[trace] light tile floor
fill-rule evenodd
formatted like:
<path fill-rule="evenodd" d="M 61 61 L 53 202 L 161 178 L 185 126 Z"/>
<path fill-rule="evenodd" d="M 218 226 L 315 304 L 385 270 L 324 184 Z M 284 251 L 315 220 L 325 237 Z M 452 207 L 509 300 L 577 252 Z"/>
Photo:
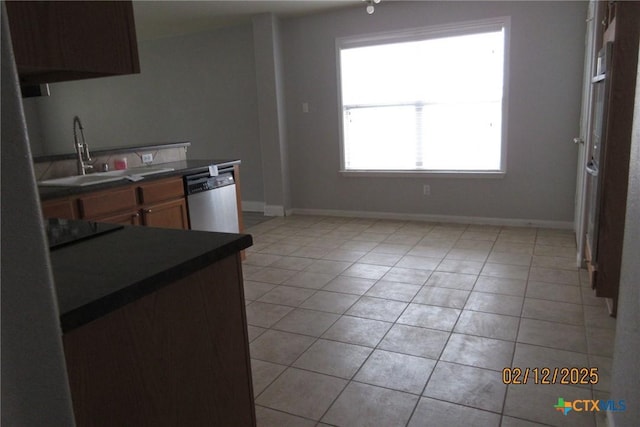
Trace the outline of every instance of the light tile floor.
<path fill-rule="evenodd" d="M 585 272 L 575 268 L 575 240 L 572 232 L 560 230 L 311 216 L 294 216 L 267 220 L 248 229 L 255 241 L 243 265 L 256 410 L 259 426 L 538 426 L 604 426 L 603 414 L 569 412 L 566 416 L 552 408 L 560 396 L 567 400 L 607 398 L 616 321 L 608 316 L 604 301 L 593 296 Z M 503 384 L 502 368 L 509 366 L 525 368 L 560 367 L 598 367 L 600 378 L 596 385 Z"/>

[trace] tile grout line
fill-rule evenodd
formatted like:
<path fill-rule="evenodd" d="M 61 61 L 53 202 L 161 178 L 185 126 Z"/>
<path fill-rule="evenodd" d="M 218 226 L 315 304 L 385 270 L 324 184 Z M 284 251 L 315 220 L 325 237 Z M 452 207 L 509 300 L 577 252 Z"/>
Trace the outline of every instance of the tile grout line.
<path fill-rule="evenodd" d="M 534 240 L 532 254 L 529 262 L 527 274 L 527 278 L 525 282 L 525 286 L 522 299 L 522 304 L 514 341 L 513 354 L 512 352 L 510 364 L 507 368 L 512 368 L 515 360 L 515 356 L 517 349 L 518 339 L 520 332 L 525 305 L 527 292 L 529 284 L 529 278 L 531 271 L 533 263 L 533 253 L 535 253 L 535 246 L 537 238 L 538 230 L 536 227 L 536 234 Z M 506 384 L 506 387 L 503 402 L 501 414 L 501 425 L 504 420 L 504 417 L 510 415 L 505 415 L 505 411 L 507 400 L 509 394 L 510 388 L 513 384 Z"/>

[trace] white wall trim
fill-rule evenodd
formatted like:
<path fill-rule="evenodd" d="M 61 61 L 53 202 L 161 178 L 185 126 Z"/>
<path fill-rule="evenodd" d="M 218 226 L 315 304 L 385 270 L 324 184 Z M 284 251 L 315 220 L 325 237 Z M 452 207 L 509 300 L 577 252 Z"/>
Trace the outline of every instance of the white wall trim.
<path fill-rule="evenodd" d="M 265 207 L 265 203 L 260 201 L 247 201 L 243 200 L 241 203 L 242 209 L 242 211 L 251 212 L 264 212 Z"/>
<path fill-rule="evenodd" d="M 504 36 L 503 55 L 503 73 L 501 110 L 500 169 L 496 171 L 440 171 L 428 170 L 386 171 L 392 173 L 425 174 L 421 177 L 432 177 L 443 174 L 450 175 L 449 177 L 462 178 L 500 178 L 507 172 L 508 125 L 510 74 L 511 16 L 500 16 L 491 18 L 424 26 L 419 27 L 339 37 L 335 38 L 335 52 L 337 73 L 338 105 L 338 119 L 341 174 L 349 173 L 364 174 L 359 176 L 366 176 L 374 171 L 346 171 L 345 141 L 343 115 L 342 80 L 342 68 L 341 59 L 343 50 L 352 48 L 367 47 L 391 43 L 400 43 L 483 33 L 489 31 L 503 31 Z"/>
<path fill-rule="evenodd" d="M 294 208 L 291 213 L 302 215 L 318 215 L 331 216 L 354 217 L 381 219 L 406 220 L 429 221 L 456 223 L 479 224 L 508 226 L 529 227 L 536 227 L 573 230 L 573 221 L 557 221 L 530 219 L 498 218 L 445 215 L 415 214 L 383 212 L 356 211 L 340 210 L 314 209 Z"/>
<path fill-rule="evenodd" d="M 318 209 L 310 209 L 298 208 L 286 209 L 280 205 L 267 205 L 263 202 L 257 201 L 246 201 L 242 200 L 242 210 L 249 212 L 262 212 L 267 216 L 290 216 L 294 214 L 303 215 L 315 215 L 372 218 L 381 219 L 432 221 L 454 223 L 482 224 L 493 225 L 548 228 L 561 229 L 573 229 L 574 224 L 570 221 L 556 221 L 529 219 L 478 217 L 447 215 L 414 214 L 385 212 L 356 211 L 344 210 Z"/>
<path fill-rule="evenodd" d="M 285 211 L 284 206 L 280 205 L 266 205 L 265 203 L 264 208 L 264 215 L 267 216 L 278 216 L 280 217 L 285 216 Z"/>
<path fill-rule="evenodd" d="M 263 202 L 259 201 L 246 201 L 242 200 L 242 211 L 249 212 L 257 212 L 264 213 L 265 216 L 290 216 L 294 213 L 292 209 L 286 209 L 280 205 L 267 205 Z"/>

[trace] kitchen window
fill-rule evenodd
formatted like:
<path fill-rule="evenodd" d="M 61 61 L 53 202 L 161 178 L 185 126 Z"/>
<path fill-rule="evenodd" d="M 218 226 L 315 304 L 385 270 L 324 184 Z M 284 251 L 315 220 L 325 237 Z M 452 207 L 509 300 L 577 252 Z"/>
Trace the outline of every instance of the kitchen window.
<path fill-rule="evenodd" d="M 505 172 L 506 137 L 506 112 L 508 17 L 490 20 L 358 37 L 337 39 L 342 141 L 342 167 L 344 172 L 373 172 L 474 174 L 501 174 Z"/>

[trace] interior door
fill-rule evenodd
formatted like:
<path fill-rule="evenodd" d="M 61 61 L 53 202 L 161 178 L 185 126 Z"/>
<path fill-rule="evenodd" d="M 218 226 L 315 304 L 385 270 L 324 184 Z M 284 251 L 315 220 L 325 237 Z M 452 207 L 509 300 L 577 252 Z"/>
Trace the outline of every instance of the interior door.
<path fill-rule="evenodd" d="M 597 1 L 591 0 L 588 5 L 587 20 L 587 28 L 585 38 L 585 63 L 583 77 L 583 89 L 580 128 L 580 136 L 573 141 L 578 144 L 578 154 L 576 188 L 574 222 L 574 230 L 576 234 L 577 254 L 576 264 L 583 268 L 585 255 L 584 251 L 587 220 L 588 181 L 586 175 L 586 164 L 590 157 L 591 137 L 590 128 L 591 130 L 592 112 L 594 99 L 591 80 L 594 74 L 597 51 L 597 47 L 600 43 L 598 39 L 598 26 L 601 19 Z"/>

